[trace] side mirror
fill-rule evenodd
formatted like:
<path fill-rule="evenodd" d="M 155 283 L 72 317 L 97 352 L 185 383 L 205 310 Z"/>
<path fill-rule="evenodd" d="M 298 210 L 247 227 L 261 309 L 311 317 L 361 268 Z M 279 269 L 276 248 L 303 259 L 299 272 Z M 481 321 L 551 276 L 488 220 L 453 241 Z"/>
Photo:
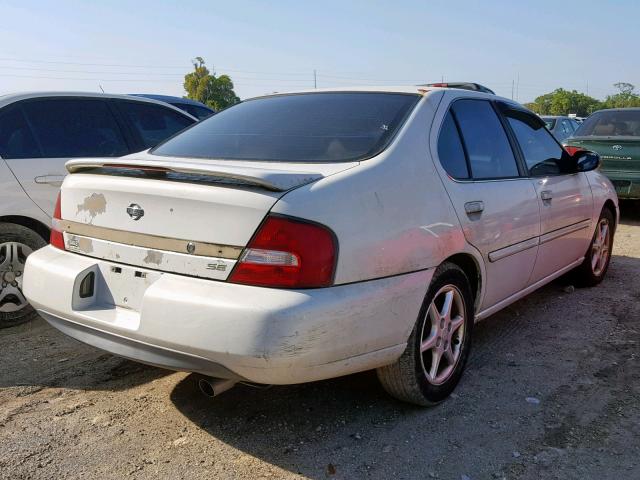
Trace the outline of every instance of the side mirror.
<path fill-rule="evenodd" d="M 573 154 L 573 158 L 576 163 L 576 170 L 579 172 L 586 172 L 591 171 L 597 169 L 600 165 L 600 156 L 596 153 L 591 151 L 581 150 L 577 151 Z"/>

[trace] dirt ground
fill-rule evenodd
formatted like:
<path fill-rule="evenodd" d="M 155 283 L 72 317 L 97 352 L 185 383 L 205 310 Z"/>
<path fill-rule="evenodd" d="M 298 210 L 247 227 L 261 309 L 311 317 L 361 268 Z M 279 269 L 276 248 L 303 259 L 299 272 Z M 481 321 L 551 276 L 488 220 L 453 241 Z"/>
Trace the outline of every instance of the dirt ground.
<path fill-rule="evenodd" d="M 262 389 L 239 386 L 212 401 L 197 392 L 194 375 L 168 372 L 116 358 L 63 336 L 43 321 L 0 331 L 0 479 L 106 479 L 128 477 L 144 479 L 368 478 L 383 479 L 640 479 L 640 204 L 623 205 L 623 219 L 616 236 L 613 261 L 607 279 L 598 288 L 573 290 L 563 278 L 477 325 L 469 367 L 453 397 L 436 408 L 422 409 L 398 403 L 385 395 L 372 372 L 310 384 Z"/>

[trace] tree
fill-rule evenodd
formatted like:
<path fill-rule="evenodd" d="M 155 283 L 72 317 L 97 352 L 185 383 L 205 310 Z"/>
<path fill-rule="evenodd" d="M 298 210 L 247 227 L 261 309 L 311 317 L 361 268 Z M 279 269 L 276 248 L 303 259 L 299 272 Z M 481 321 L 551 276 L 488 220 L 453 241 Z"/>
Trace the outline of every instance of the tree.
<path fill-rule="evenodd" d="M 611 108 L 640 107 L 640 96 L 635 91 L 635 86 L 632 84 L 624 82 L 620 82 L 613 85 L 618 89 L 619 93 L 607 96 L 604 102 L 604 108 Z"/>
<path fill-rule="evenodd" d="M 570 91 L 559 88 L 550 93 L 539 96 L 532 102 L 524 105 L 540 115 L 565 115 L 572 113 L 581 116 L 587 116 L 594 111 L 602 107 L 602 103 L 594 98 L 578 92 L 576 90 Z"/>
<path fill-rule="evenodd" d="M 237 103 L 240 101 L 239 97 L 235 94 L 233 82 L 228 75 L 221 75 L 216 78 L 215 71 L 210 72 L 205 65 L 205 60 L 201 57 L 196 57 L 193 61 L 194 71 L 185 75 L 184 82 L 184 88 L 187 93 L 187 98 L 193 99 L 202 102 L 217 111 L 221 110 Z"/>

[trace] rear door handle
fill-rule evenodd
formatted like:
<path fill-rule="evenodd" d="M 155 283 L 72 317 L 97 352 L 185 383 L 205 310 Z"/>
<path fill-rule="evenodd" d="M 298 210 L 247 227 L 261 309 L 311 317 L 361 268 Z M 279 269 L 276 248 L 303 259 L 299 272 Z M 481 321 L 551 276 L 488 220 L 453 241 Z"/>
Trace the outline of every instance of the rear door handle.
<path fill-rule="evenodd" d="M 540 192 L 540 196 L 543 201 L 547 201 L 549 202 L 552 200 L 553 196 L 552 191 L 548 190 L 544 190 Z"/>
<path fill-rule="evenodd" d="M 464 208 L 465 206 L 465 212 L 469 215 L 483 212 L 484 208 L 484 205 L 483 201 L 471 201 L 473 202 L 469 202 L 465 203 Z"/>
<path fill-rule="evenodd" d="M 55 186 L 60 186 L 65 177 L 64 175 L 45 175 L 41 176 L 36 176 L 33 181 L 37 184 L 47 184 Z"/>

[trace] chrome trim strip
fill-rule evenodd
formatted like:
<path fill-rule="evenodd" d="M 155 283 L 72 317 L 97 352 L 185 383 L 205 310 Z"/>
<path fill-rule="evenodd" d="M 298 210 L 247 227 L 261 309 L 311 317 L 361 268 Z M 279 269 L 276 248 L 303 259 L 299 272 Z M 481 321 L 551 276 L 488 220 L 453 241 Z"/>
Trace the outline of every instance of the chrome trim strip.
<path fill-rule="evenodd" d="M 126 231 L 97 226 L 65 220 L 58 220 L 58 226 L 65 232 L 72 234 L 129 245 L 146 248 L 192 255 L 237 260 L 245 247 L 224 245 L 178 239 Z"/>
<path fill-rule="evenodd" d="M 591 226 L 591 220 L 583 220 L 583 221 L 564 227 L 558 229 L 547 233 L 540 236 L 540 244 L 543 244 L 558 238 L 580 230 L 588 228 Z"/>
<path fill-rule="evenodd" d="M 539 242 L 539 237 L 535 237 L 503 248 L 489 253 L 488 257 L 490 262 L 495 262 L 502 259 L 507 257 L 521 252 L 534 247 L 538 246 Z"/>

